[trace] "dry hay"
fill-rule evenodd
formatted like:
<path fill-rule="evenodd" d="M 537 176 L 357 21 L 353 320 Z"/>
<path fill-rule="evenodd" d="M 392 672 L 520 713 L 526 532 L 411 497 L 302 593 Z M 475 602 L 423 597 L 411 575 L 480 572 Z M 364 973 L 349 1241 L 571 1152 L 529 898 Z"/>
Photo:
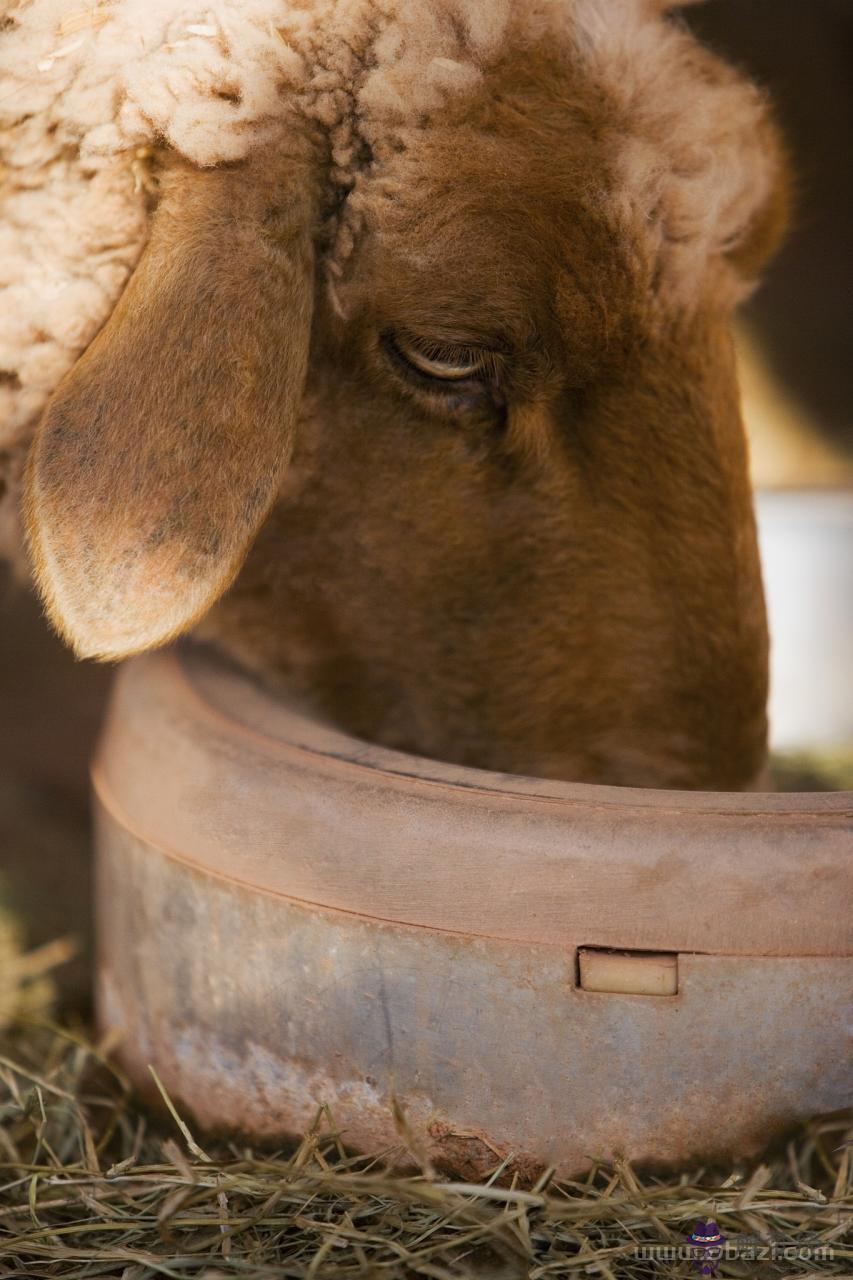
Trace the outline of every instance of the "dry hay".
<path fill-rule="evenodd" d="M 546 1174 L 532 1190 L 516 1186 L 504 1163 L 479 1185 L 450 1182 L 426 1166 L 418 1176 L 395 1176 L 388 1160 L 348 1156 L 330 1116 L 323 1109 L 296 1151 L 265 1153 L 222 1142 L 200 1145 L 174 1109 L 162 1121 L 145 1112 L 110 1059 L 109 1045 L 92 1043 L 79 1028 L 50 1021 L 44 970 L 64 953 L 62 945 L 25 956 L 16 951 L 0 918 L 0 949 L 6 945 L 0 1048 L 0 1277 L 200 1277 L 387 1278 L 532 1277 L 662 1277 L 697 1275 L 689 1259 L 642 1258 L 636 1251 L 645 1245 L 680 1247 L 698 1219 L 715 1218 L 726 1237 L 829 1250 L 825 1257 L 723 1260 L 717 1274 L 737 1276 L 850 1276 L 853 1270 L 849 1228 L 853 1206 L 850 1127 L 838 1118 L 814 1122 L 766 1163 L 723 1170 L 695 1168 L 665 1175 L 642 1173 L 623 1160 L 596 1165 L 579 1181 L 558 1182 Z M 407 1142 L 403 1117 L 399 1119 L 401 1147 Z"/>

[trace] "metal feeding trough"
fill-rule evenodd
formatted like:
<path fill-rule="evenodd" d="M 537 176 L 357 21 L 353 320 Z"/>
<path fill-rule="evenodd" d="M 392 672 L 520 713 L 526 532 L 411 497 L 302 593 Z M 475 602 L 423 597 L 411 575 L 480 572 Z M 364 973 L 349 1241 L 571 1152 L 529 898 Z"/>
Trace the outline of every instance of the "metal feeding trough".
<path fill-rule="evenodd" d="M 121 1028 L 123 1064 L 144 1088 L 152 1064 L 174 1101 L 199 1124 L 277 1140 L 305 1131 L 323 1102 L 353 1149 L 372 1151 L 398 1145 L 401 1112 L 411 1142 L 463 1177 L 481 1174 L 511 1152 L 523 1178 L 553 1164 L 565 1175 L 614 1152 L 659 1162 L 703 1154 L 747 1154 L 807 1115 L 839 1108 L 852 1099 L 847 1020 L 853 1001 L 851 893 L 853 886 L 853 793 L 769 794 L 680 793 L 557 783 L 458 768 L 372 747 L 300 715 L 200 649 L 181 648 L 128 663 L 118 679 L 94 774 L 98 828 L 99 1009 L 102 1025 Z"/>

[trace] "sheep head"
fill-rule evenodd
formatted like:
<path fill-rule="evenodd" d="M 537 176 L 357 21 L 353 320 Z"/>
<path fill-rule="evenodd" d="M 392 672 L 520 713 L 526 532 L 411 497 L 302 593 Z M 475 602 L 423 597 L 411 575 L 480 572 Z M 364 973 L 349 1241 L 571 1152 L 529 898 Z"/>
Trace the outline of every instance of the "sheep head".
<path fill-rule="evenodd" d="M 411 751 L 516 772 L 645 785 L 747 786 L 764 765 L 767 634 L 728 319 L 778 237 L 784 201 L 778 146 L 762 100 L 723 66 L 659 18 L 639 18 L 633 47 L 594 0 L 577 0 L 591 15 L 587 33 L 502 47 L 472 67 L 443 57 L 429 62 L 433 95 L 415 116 L 400 115 L 394 74 L 359 80 L 361 115 L 329 125 L 317 95 L 246 160 L 204 171 L 176 157 L 168 163 L 148 248 L 112 317 L 54 395 L 29 460 L 28 519 L 36 573 L 51 617 L 81 655 L 114 658 L 162 643 L 192 626 L 353 732 Z"/>

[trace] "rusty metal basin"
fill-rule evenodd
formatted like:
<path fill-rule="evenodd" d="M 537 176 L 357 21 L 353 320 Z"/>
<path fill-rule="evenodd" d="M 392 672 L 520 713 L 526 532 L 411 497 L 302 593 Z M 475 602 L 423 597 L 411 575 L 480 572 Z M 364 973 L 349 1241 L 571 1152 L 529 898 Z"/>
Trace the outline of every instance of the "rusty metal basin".
<path fill-rule="evenodd" d="M 836 1109 L 851 1101 L 850 1014 L 853 1001 L 851 894 L 853 794 L 724 794 L 657 792 L 548 782 L 448 766 L 371 747 L 300 715 L 200 649 L 182 648 L 132 661 L 119 675 L 94 774 L 97 820 L 100 1020 L 121 1031 L 123 1063 L 144 1088 L 152 1064 L 177 1104 L 199 1124 L 277 1140 L 302 1132 L 325 1102 L 352 1148 L 371 1151 L 399 1142 L 392 1111 L 395 1098 L 414 1138 L 441 1165 L 464 1175 L 481 1173 L 512 1152 L 524 1177 L 549 1164 L 568 1174 L 601 1155 L 670 1161 L 692 1154 L 749 1153 L 805 1115 Z"/>

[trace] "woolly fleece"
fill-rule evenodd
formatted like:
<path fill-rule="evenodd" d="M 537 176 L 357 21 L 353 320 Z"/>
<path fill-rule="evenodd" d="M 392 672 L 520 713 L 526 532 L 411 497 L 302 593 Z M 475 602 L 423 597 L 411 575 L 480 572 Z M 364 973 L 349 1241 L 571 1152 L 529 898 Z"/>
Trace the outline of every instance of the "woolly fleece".
<path fill-rule="evenodd" d="M 0 18 L 0 490 L 0 547 L 16 546 L 16 495 L 27 442 L 49 395 L 110 314 L 138 258 L 156 193 L 148 165 L 153 147 L 167 144 L 201 167 L 239 159 L 287 120 L 309 119 L 330 133 L 333 179 L 351 193 L 353 206 L 368 176 L 358 170 L 359 149 L 368 142 L 375 166 L 409 127 L 424 127 L 449 94 L 469 91 L 507 47 L 547 37 L 561 43 L 586 74 L 596 76 L 625 121 L 622 200 L 626 217 L 643 208 L 665 211 L 648 231 L 669 245 L 673 280 L 688 291 L 702 255 L 739 225 L 745 205 L 756 206 L 773 181 L 772 164 L 756 140 L 765 109 L 760 94 L 733 76 L 696 78 L 690 37 L 662 17 L 654 0 L 225 0 L 196 4 L 180 0 L 112 0 L 75 9 L 65 0 L 11 0 Z M 344 220 L 339 242 L 345 254 L 353 237 Z"/>

